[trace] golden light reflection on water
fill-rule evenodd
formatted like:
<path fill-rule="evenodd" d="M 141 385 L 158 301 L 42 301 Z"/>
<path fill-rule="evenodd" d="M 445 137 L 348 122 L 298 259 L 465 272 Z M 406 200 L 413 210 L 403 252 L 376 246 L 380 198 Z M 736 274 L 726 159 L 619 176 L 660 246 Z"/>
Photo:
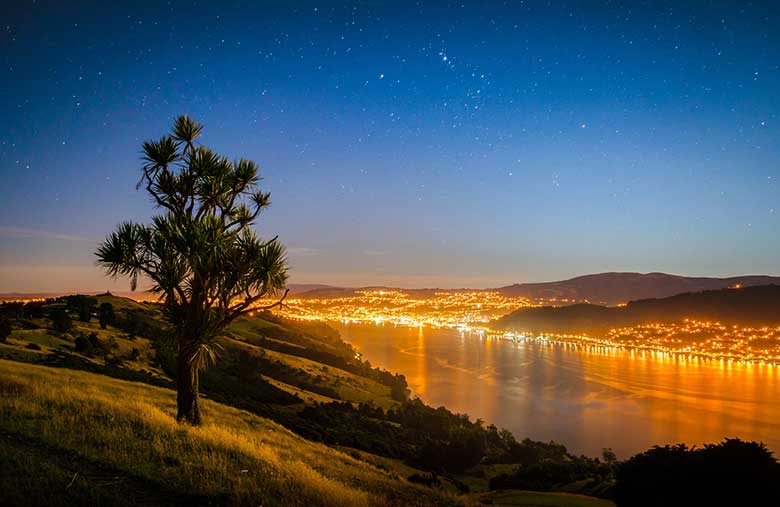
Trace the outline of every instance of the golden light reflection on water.
<path fill-rule="evenodd" d="M 417 388 L 416 391 L 421 397 L 426 395 L 427 368 L 425 362 L 426 357 L 425 350 L 425 335 L 422 325 L 418 329 L 418 336 L 416 348 L 418 362 L 417 360 L 418 365 L 417 369 L 418 373 L 416 383 Z"/>
<path fill-rule="evenodd" d="M 682 442 L 700 444 L 734 436 L 764 441 L 774 450 L 780 451 L 780 379 L 775 365 L 671 354 L 658 351 L 614 348 L 528 339 L 510 340 L 447 329 L 413 328 L 389 325 L 371 326 L 351 324 L 340 328 L 342 335 L 375 364 L 405 374 L 412 389 L 431 405 L 442 405 L 512 430 L 517 436 L 559 441 L 574 451 L 595 455 L 604 447 L 612 447 L 623 457 L 658 444 Z"/>

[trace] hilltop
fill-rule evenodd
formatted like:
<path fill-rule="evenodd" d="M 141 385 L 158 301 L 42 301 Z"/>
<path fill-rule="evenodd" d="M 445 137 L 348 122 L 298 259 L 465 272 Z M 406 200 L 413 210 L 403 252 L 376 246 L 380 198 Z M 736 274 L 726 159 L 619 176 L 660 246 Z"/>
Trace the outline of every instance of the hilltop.
<path fill-rule="evenodd" d="M 780 284 L 780 277 L 758 275 L 723 278 L 689 277 L 659 273 L 610 272 L 581 276 L 566 280 L 552 282 L 515 284 L 495 289 L 503 295 L 513 297 L 527 297 L 531 299 L 555 300 L 573 302 L 587 302 L 606 305 L 615 305 L 638 299 L 663 298 L 684 293 L 722 289 L 739 286 L 744 287 L 759 285 Z"/>
<path fill-rule="evenodd" d="M 774 284 L 780 284 L 780 277 L 761 275 L 751 275 L 722 278 L 702 277 L 690 277 L 659 273 L 609 272 L 581 276 L 565 280 L 535 283 L 519 283 L 495 288 L 481 289 L 471 289 L 467 288 L 451 289 L 428 288 L 412 289 L 384 286 L 368 286 L 356 288 L 304 285 L 295 286 L 295 297 L 301 299 L 326 299 L 350 297 L 355 296 L 358 291 L 399 291 L 414 297 L 433 297 L 435 293 L 480 292 L 496 291 L 507 297 L 524 297 L 532 300 L 566 304 L 587 302 L 595 304 L 610 305 L 622 304 L 634 300 L 654 298 L 662 298 L 684 293 L 738 287 Z"/>
<path fill-rule="evenodd" d="M 608 272 L 585 275 L 565 280 L 534 283 L 519 283 L 493 288 L 409 288 L 373 285 L 357 287 L 344 287 L 322 284 L 292 284 L 288 286 L 290 295 L 298 299 L 328 299 L 352 297 L 363 291 L 396 291 L 419 298 L 429 298 L 438 293 L 483 292 L 497 292 L 506 297 L 520 297 L 560 304 L 587 303 L 611 306 L 626 303 L 634 300 L 669 297 L 678 294 L 728 288 L 775 284 L 780 284 L 780 277 L 765 275 L 748 275 L 722 278 L 710 277 L 690 277 L 661 273 Z M 63 296 L 59 293 L 0 293 L 0 300 L 42 299 Z M 119 292 L 121 296 L 139 300 L 139 292 Z"/>

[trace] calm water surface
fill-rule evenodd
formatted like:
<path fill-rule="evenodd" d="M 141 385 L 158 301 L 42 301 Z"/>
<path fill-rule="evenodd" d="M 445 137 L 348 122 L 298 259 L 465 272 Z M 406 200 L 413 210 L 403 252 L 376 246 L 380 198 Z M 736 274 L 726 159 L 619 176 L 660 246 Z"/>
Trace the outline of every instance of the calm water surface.
<path fill-rule="evenodd" d="M 605 447 L 611 447 L 622 458 L 657 444 L 678 443 L 699 444 L 718 441 L 725 437 L 738 437 L 765 442 L 777 454 L 780 450 L 780 368 L 766 365 L 749 365 L 708 360 L 667 357 L 655 353 L 547 344 L 530 340 L 517 342 L 481 337 L 475 334 L 463 334 L 456 330 L 364 325 L 339 326 L 343 338 L 354 345 L 373 364 L 405 375 L 411 389 L 427 403 L 470 415 L 511 430 L 516 436 L 563 443 L 573 452 L 595 456 Z"/>

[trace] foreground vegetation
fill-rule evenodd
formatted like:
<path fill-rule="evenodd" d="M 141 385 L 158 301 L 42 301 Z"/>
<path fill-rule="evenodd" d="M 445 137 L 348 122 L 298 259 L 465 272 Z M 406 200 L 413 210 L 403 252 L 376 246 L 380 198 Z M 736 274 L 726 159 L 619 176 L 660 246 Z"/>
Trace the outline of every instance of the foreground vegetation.
<path fill-rule="evenodd" d="M 435 409 L 415 399 L 409 400 L 405 377 L 375 368 L 339 338 L 337 331 L 320 323 L 292 323 L 266 312 L 236 321 L 219 340 L 220 361 L 201 375 L 202 392 L 212 401 L 247 411 L 275 422 L 305 438 L 340 449 L 352 456 L 368 460 L 425 490 L 447 495 L 489 491 L 492 478 L 537 461 L 586 464 L 586 478 L 578 477 L 577 492 L 605 492 L 609 486 L 611 468 L 596 460 L 574 457 L 559 444 L 515 440 L 511 433 L 441 408 Z M 96 373 L 105 376 L 168 389 L 174 388 L 176 362 L 158 304 L 138 302 L 106 294 L 98 296 L 70 296 L 41 302 L 0 304 L 0 320 L 11 324 L 4 343 L 0 343 L 0 356 L 11 360 Z M 557 479 L 544 489 L 555 489 L 571 481 Z M 128 401 L 135 396 L 127 391 Z"/>
<path fill-rule="evenodd" d="M 256 505 L 260 498 L 263 505 L 454 505 L 452 496 L 413 484 L 374 463 L 304 439 L 271 421 L 234 408 L 209 401 L 203 403 L 211 421 L 203 426 L 178 425 L 175 419 L 176 409 L 174 392 L 166 389 L 118 380 L 84 372 L 29 365 L 2 360 L 0 364 L 0 426 L 4 451 L 3 477 L 11 477 L 16 487 L 3 489 L 9 493 L 33 490 L 46 491 L 35 483 L 42 478 L 68 498 L 97 501 L 108 493 L 102 488 L 90 488 L 88 474 L 76 484 L 79 461 L 101 467 L 122 482 L 138 484 L 129 494 L 157 496 L 146 500 L 164 500 L 183 495 L 196 503 L 216 502 Z M 71 459 L 72 466 L 58 464 L 51 456 Z M 135 503 L 135 498 L 126 496 L 114 500 Z M 54 476 L 46 469 L 55 469 Z"/>

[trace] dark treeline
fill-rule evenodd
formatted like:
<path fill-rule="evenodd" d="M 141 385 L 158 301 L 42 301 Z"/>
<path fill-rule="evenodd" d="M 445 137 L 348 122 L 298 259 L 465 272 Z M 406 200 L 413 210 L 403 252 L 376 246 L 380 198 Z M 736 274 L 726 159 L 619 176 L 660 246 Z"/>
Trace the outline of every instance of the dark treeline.
<path fill-rule="evenodd" d="M 389 457 L 402 459 L 410 465 L 426 470 L 442 473 L 462 473 L 479 464 L 515 464 L 525 467 L 541 462 L 566 464 L 577 462 L 579 467 L 590 466 L 588 478 L 601 476 L 600 461 L 572 455 L 561 444 L 537 442 L 527 439 L 518 442 L 510 431 L 499 429 L 493 425 L 486 426 L 481 420 L 472 421 L 467 415 L 453 413 L 443 407 L 433 408 L 415 398 L 401 404 L 397 409 L 386 410 L 367 404 L 361 404 L 357 407 L 347 402 L 336 402 L 307 406 L 294 418 L 284 422 L 307 438 L 337 445 L 342 445 Z"/>
<path fill-rule="evenodd" d="M 780 506 L 780 463 L 763 444 L 732 439 L 727 439 L 719 444 L 710 444 L 700 448 L 690 448 L 683 444 L 654 448 L 633 457 L 621 464 L 618 470 L 615 496 L 618 506 L 644 507 L 719 506 Z"/>

